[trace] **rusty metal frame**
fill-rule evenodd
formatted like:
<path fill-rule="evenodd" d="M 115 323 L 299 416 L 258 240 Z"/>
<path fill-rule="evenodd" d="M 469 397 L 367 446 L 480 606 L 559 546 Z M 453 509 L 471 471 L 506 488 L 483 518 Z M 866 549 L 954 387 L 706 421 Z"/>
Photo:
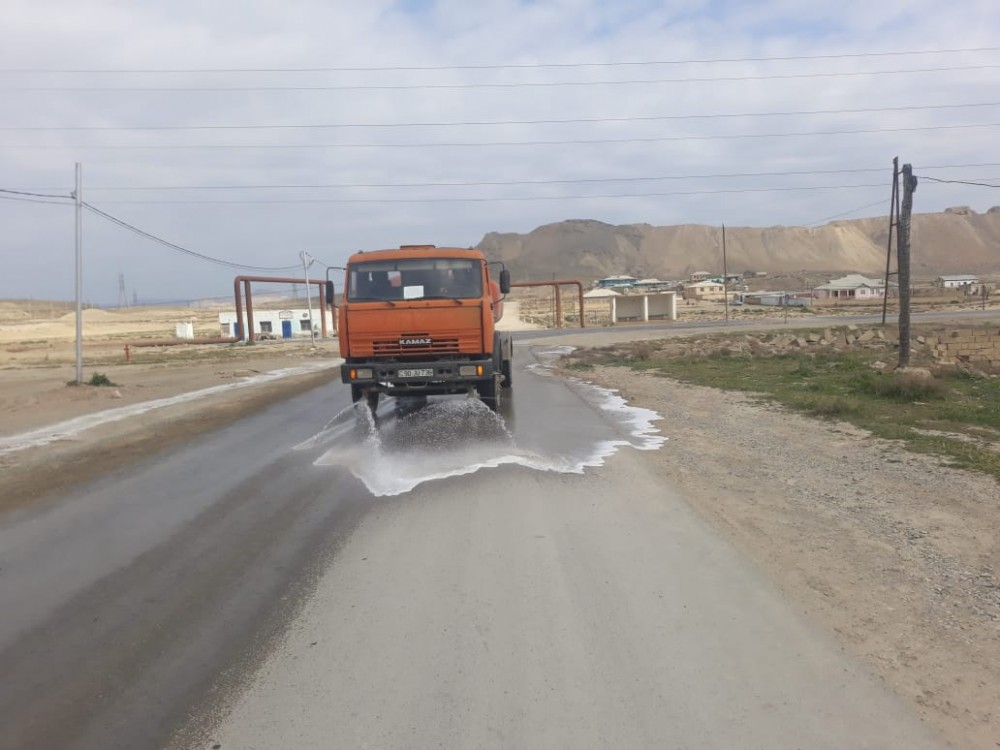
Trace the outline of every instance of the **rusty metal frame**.
<path fill-rule="evenodd" d="M 323 279 L 312 279 L 285 277 L 274 277 L 241 275 L 234 278 L 234 293 L 237 323 L 240 335 L 236 337 L 236 341 L 245 341 L 251 345 L 254 341 L 254 326 L 251 282 L 289 283 L 317 285 L 320 289 L 319 301 L 321 322 L 321 338 L 327 338 L 325 287 L 327 282 Z M 243 324 L 243 303 L 240 288 L 242 282 L 246 299 L 247 319 L 245 328 Z M 336 333 L 336 303 L 332 305 L 334 333 Z"/>
<path fill-rule="evenodd" d="M 560 287 L 565 285 L 576 286 L 578 291 L 580 328 L 585 328 L 584 299 L 583 286 L 581 282 L 574 280 L 554 280 L 552 281 L 522 282 L 511 283 L 511 287 L 535 287 L 552 286 L 555 292 L 556 312 L 555 328 L 562 328 L 562 311 Z"/>

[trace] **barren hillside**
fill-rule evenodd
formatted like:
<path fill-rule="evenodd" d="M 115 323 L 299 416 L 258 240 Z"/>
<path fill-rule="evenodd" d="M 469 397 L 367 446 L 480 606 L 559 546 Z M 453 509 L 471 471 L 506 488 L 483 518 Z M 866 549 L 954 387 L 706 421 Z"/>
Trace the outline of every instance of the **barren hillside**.
<path fill-rule="evenodd" d="M 488 233 L 478 245 L 492 258 L 507 262 L 516 280 L 551 278 L 552 274 L 563 277 L 597 278 L 618 273 L 675 280 L 697 270 L 718 271 L 722 270 L 721 229 L 705 225 L 656 226 L 644 224 L 614 226 L 593 220 L 570 220 L 539 227 L 528 234 Z M 833 222 L 818 228 L 790 227 L 726 227 L 728 266 L 732 272 L 751 270 L 772 272 L 807 271 L 854 272 L 876 274 L 884 271 L 887 233 L 886 217 Z M 981 215 L 963 206 L 940 213 L 914 215 L 912 224 L 913 272 L 918 279 L 951 273 L 995 273 L 1000 271 L 1000 205 Z"/>

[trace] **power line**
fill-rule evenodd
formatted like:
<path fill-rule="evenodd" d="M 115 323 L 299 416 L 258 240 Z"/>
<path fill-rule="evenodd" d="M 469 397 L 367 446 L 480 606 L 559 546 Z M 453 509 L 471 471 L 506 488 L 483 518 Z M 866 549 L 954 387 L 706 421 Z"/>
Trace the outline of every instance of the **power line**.
<path fill-rule="evenodd" d="M 0 194 L 0 200 L 45 204 L 66 206 L 71 204 L 65 201 L 59 200 L 42 199 L 29 197 L 25 197 L 17 195 L 12 195 Z"/>
<path fill-rule="evenodd" d="M 398 204 L 447 203 L 469 202 L 474 203 L 571 200 L 610 199 L 651 197 L 777 192 L 791 192 L 863 188 L 883 186 L 881 182 L 865 184 L 796 186 L 748 188 L 615 194 L 493 197 L 472 197 L 468 196 L 429 198 L 325 198 L 269 199 L 181 200 L 117 200 L 105 201 L 106 204 L 135 204 L 158 205 L 191 204 L 200 205 L 269 205 L 292 204 Z"/>
<path fill-rule="evenodd" d="M 297 268 L 296 265 L 281 267 L 263 267 L 237 263 L 217 258 L 200 253 L 168 241 L 139 228 L 121 219 L 103 211 L 88 203 L 84 202 L 82 205 L 91 212 L 125 229 L 168 248 L 182 253 L 186 255 L 227 267 L 238 269 L 242 269 L 258 271 L 287 271 Z"/>
<path fill-rule="evenodd" d="M 11 189 L 0 188 L 0 193 L 42 198 L 68 199 L 72 199 L 72 195 L 60 195 Z"/>
<path fill-rule="evenodd" d="M 723 173 L 593 178 L 576 178 L 529 180 L 459 181 L 376 183 L 261 184 L 239 185 L 158 185 L 88 187 L 88 192 L 154 191 L 219 190 L 341 189 L 354 188 L 408 188 L 461 187 L 491 187 L 533 185 L 587 184 L 619 182 L 640 182 L 709 179 L 721 179 L 875 173 L 884 171 L 884 167 L 826 170 L 798 170 L 743 173 Z M 1000 163 L 972 163 L 963 164 L 925 165 L 922 170 L 935 170 L 989 167 L 1000 167 Z"/>
<path fill-rule="evenodd" d="M 643 143 L 803 137 L 948 130 L 999 127 L 1000 123 L 979 123 L 926 126 L 773 133 L 756 133 L 593 139 L 581 139 L 514 141 L 452 142 L 376 143 L 267 144 L 176 144 L 154 145 L 103 145 L 81 144 L 45 145 L 20 144 L 0 146 L 9 149 L 56 150 L 244 150 L 382 148 L 454 148 L 477 147 L 506 147 Z"/>
<path fill-rule="evenodd" d="M 566 81 L 498 83 L 410 84 L 369 84 L 306 86 L 214 86 L 158 87 L 56 86 L 2 86 L 0 91 L 17 92 L 112 92 L 135 93 L 143 92 L 162 93 L 197 92 L 346 91 L 375 90 L 443 90 L 496 89 L 637 85 L 672 83 L 702 83 L 735 81 L 809 79 L 980 70 L 1000 69 L 1000 65 L 964 65 L 909 69 L 754 75 L 672 78 L 635 79 L 603 81 Z"/>
<path fill-rule="evenodd" d="M 997 46 L 947 49 L 808 55 L 701 59 L 697 58 L 668 60 L 560 63 L 515 63 L 468 65 L 416 66 L 342 67 L 256 68 L 227 68 L 123 69 L 56 69 L 52 68 L 0 69 L 0 73 L 13 74 L 174 74 L 201 73 L 285 73 L 429 71 L 575 68 L 598 68 L 636 66 L 760 62 L 866 58 L 900 56 L 987 52 L 1000 50 Z"/>
<path fill-rule="evenodd" d="M 919 175 L 919 179 L 926 180 L 938 183 L 959 184 L 971 186 L 975 186 L 995 188 L 1000 188 L 1000 185 L 973 181 L 953 180 L 940 179 L 924 175 Z"/>
<path fill-rule="evenodd" d="M 884 205 L 885 201 L 883 198 L 878 201 L 868 204 L 843 212 L 805 223 L 807 226 L 815 224 L 820 224 L 855 213 L 878 206 Z M 884 187 L 884 185 L 877 185 L 880 187 Z"/>
<path fill-rule="evenodd" d="M 452 127 L 557 124 L 577 124 L 623 122 L 644 122 L 767 117 L 780 117 L 849 114 L 979 108 L 1000 106 L 1000 102 L 946 104 L 847 109 L 695 114 L 618 117 L 480 121 L 378 123 L 274 124 L 150 125 L 126 126 L 0 126 L 0 131 L 51 132 L 163 131 L 263 130 L 320 129 L 375 128 Z"/>
<path fill-rule="evenodd" d="M 529 180 L 415 182 L 409 183 L 349 183 L 293 184 L 224 185 L 121 186 L 88 187 L 89 192 L 208 190 L 245 190 L 312 189 L 448 187 L 487 187 L 533 185 L 546 185 L 679 180 L 784 176 L 801 176 L 881 172 L 884 168 L 862 168 L 858 169 L 784 171 L 771 172 L 649 176 Z M 1000 164 L 991 165 L 980 164 L 967 166 L 1000 166 Z M 925 167 L 926 170 L 940 167 Z"/>

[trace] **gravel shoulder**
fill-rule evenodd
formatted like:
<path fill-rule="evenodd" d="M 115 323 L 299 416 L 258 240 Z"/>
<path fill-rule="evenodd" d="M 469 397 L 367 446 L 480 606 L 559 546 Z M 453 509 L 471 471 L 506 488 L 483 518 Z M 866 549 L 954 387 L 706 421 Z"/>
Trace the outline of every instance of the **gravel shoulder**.
<path fill-rule="evenodd" d="M 665 481 L 767 573 L 812 618 L 835 633 L 844 648 L 860 657 L 888 686 L 914 705 L 924 720 L 958 748 L 993 748 L 1000 745 L 1000 492 L 993 478 L 942 466 L 935 458 L 910 453 L 889 441 L 877 440 L 849 424 L 810 419 L 761 402 L 747 395 L 688 385 L 623 368 L 597 367 L 586 379 L 617 389 L 632 404 L 652 409 L 665 416 L 661 427 L 670 440 L 661 450 L 648 455 Z"/>

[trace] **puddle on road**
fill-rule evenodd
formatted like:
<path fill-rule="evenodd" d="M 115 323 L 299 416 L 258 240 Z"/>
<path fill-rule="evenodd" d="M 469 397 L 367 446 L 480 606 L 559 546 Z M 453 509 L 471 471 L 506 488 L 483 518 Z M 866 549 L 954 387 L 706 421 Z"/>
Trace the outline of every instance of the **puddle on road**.
<path fill-rule="evenodd" d="M 586 467 L 598 467 L 621 447 L 629 446 L 641 450 L 657 450 L 666 440 L 652 424 L 661 418 L 656 412 L 631 406 L 615 391 L 573 379 L 568 390 L 561 381 L 550 384 L 558 389 L 543 401 L 550 409 L 534 409 L 525 414 L 520 411 L 506 420 L 477 399 L 457 397 L 430 401 L 426 406 L 387 398 L 374 417 L 364 403 L 355 404 L 340 412 L 315 436 L 296 447 L 301 450 L 324 449 L 313 465 L 341 467 L 353 473 L 375 497 L 403 494 L 425 482 L 508 465 L 561 473 L 582 473 Z M 526 369 L 534 375 L 550 375 L 552 363 L 568 350 L 563 347 L 534 352 L 537 361 Z M 579 410 L 579 398 L 596 408 Z M 565 401 L 560 412 L 559 398 Z"/>

